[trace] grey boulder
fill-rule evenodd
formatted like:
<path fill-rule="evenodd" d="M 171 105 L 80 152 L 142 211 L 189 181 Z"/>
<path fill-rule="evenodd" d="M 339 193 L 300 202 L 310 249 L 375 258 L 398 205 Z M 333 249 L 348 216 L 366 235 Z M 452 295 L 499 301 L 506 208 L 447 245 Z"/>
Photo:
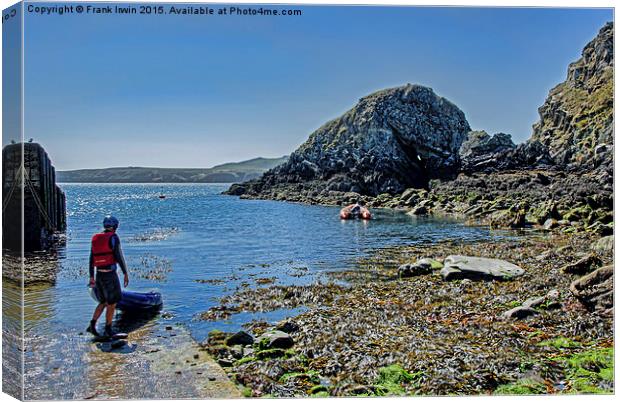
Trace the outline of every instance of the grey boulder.
<path fill-rule="evenodd" d="M 595 311 L 603 315 L 613 316 L 613 299 L 614 265 L 609 265 L 598 269 L 578 279 L 571 283 L 570 288 L 571 293 L 587 308 L 591 311 Z"/>
<path fill-rule="evenodd" d="M 413 277 L 421 275 L 429 274 L 432 270 L 430 265 L 421 265 L 416 263 L 414 264 L 404 264 L 398 267 L 398 271 L 399 277 L 404 278 L 409 277 Z"/>
<path fill-rule="evenodd" d="M 255 342 L 253 336 L 248 333 L 244 331 L 239 331 L 231 336 L 226 340 L 226 344 L 229 346 L 238 345 L 251 345 Z"/>
<path fill-rule="evenodd" d="M 445 258 L 444 265 L 440 272 L 444 280 L 464 279 L 465 278 L 471 279 L 494 280 L 508 280 L 522 275 L 526 272 L 518 266 L 504 260 L 488 258 L 457 255 L 452 255 Z"/>
<path fill-rule="evenodd" d="M 613 235 L 609 235 L 601 238 L 592 245 L 592 249 L 596 251 L 602 252 L 609 251 L 613 251 L 614 245 L 614 237 Z"/>
<path fill-rule="evenodd" d="M 294 341 L 290 335 L 282 331 L 276 330 L 266 332 L 258 338 L 258 342 L 267 348 L 279 348 L 284 349 L 292 347 L 294 345 Z"/>
<path fill-rule="evenodd" d="M 560 294 L 558 290 L 555 289 L 550 291 L 545 295 L 540 297 L 533 297 L 526 300 L 522 305 L 522 307 L 529 308 L 537 308 L 550 309 L 557 308 L 561 306 L 559 299 L 560 299 Z"/>
<path fill-rule="evenodd" d="M 502 318 L 507 319 L 523 319 L 529 317 L 533 315 L 538 314 L 538 311 L 532 308 L 521 306 L 519 306 L 507 311 L 502 314 Z"/>

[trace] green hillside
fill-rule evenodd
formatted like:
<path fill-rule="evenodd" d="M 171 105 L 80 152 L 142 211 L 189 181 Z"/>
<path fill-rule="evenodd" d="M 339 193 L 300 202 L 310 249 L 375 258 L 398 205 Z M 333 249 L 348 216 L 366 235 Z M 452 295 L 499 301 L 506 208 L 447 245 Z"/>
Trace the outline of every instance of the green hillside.
<path fill-rule="evenodd" d="M 57 181 L 63 183 L 235 183 L 253 179 L 258 177 L 268 170 L 286 161 L 288 157 L 274 158 L 263 158 L 259 157 L 245 161 L 218 165 L 211 168 L 167 168 L 145 167 L 119 167 L 99 169 L 86 169 L 57 172 Z"/>

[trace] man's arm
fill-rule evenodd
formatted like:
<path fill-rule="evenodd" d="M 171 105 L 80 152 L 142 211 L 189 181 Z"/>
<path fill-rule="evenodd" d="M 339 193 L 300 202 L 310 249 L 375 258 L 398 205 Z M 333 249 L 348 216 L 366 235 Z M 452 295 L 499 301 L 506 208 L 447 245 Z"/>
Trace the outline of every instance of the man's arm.
<path fill-rule="evenodd" d="M 113 250 L 114 256 L 120 267 L 124 275 L 128 275 L 126 264 L 122 250 L 119 237 L 115 235 L 112 239 L 113 243 Z"/>
<path fill-rule="evenodd" d="M 94 283 L 94 259 L 93 254 L 91 249 L 89 259 L 89 282 L 92 286 Z"/>

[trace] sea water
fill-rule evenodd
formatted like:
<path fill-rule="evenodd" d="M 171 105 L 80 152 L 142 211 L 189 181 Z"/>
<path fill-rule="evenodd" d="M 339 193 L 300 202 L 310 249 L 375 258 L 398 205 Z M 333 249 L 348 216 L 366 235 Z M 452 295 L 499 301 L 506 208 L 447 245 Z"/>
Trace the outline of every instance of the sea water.
<path fill-rule="evenodd" d="M 318 206 L 262 200 L 246 200 L 220 194 L 229 187 L 225 184 L 60 184 L 67 196 L 67 242 L 55 250 L 50 258 L 58 269 L 55 284 L 27 285 L 24 296 L 25 356 L 26 380 L 29 398 L 46 399 L 83 397 L 90 387 L 81 380 L 102 356 L 92 352 L 84 332 L 96 304 L 87 293 L 90 240 L 93 234 L 100 232 L 104 215 L 112 214 L 120 220 L 119 234 L 130 274 L 129 290 L 144 291 L 155 289 L 162 293 L 164 302 L 163 311 L 137 323 L 133 330 L 152 333 L 154 328 L 182 326 L 198 341 L 204 340 L 210 330 L 235 331 L 253 319 L 274 322 L 301 312 L 304 308 L 258 313 L 238 313 L 219 321 L 199 320 L 200 313 L 220 304 L 220 299 L 240 289 L 274 285 L 305 284 L 329 280 L 327 272 L 356 268 L 359 260 L 382 248 L 412 244 L 429 244 L 443 240 L 476 241 L 507 234 L 490 231 L 486 228 L 465 226 L 457 221 L 409 216 L 402 212 L 380 209 L 373 210 L 373 221 L 339 220 L 339 207 Z M 11 284 L 4 280 L 5 295 L 10 293 Z M 126 395 L 116 389 L 119 396 Z"/>
<path fill-rule="evenodd" d="M 87 293 L 89 248 L 92 235 L 100 230 L 103 217 L 110 213 L 120 220 L 119 234 L 130 273 L 130 290 L 141 291 L 156 289 L 162 293 L 166 320 L 187 325 L 196 339 L 203 339 L 211 329 L 232 331 L 253 318 L 275 321 L 296 311 L 281 311 L 268 314 L 240 314 L 221 322 L 210 322 L 197 319 L 198 314 L 218 304 L 221 297 L 243 287 L 255 287 L 259 278 L 283 285 L 307 283 L 322 279 L 325 272 L 355 267 L 356 261 L 378 249 L 392 246 L 435 242 L 447 239 L 481 240 L 496 235 L 481 227 L 469 227 L 455 221 L 412 217 L 400 212 L 378 209 L 373 211 L 375 219 L 344 221 L 338 218 L 339 208 L 262 200 L 246 200 L 220 194 L 229 187 L 224 184 L 60 184 L 67 196 L 68 229 L 66 245 L 59 250 L 58 277 L 55 285 L 26 288 L 27 315 L 26 328 L 32 331 L 41 326 L 61 332 L 84 330 L 95 305 Z"/>

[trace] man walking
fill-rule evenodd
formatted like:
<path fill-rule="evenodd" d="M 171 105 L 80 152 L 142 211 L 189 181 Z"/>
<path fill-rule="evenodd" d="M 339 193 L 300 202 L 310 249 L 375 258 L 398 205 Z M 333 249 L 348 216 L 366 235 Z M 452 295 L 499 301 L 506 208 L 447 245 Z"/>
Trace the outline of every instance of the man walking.
<path fill-rule="evenodd" d="M 121 248 L 120 240 L 116 232 L 120 223 L 114 216 L 105 216 L 103 223 L 104 231 L 93 236 L 91 242 L 91 249 L 89 262 L 90 286 L 96 288 L 99 301 L 87 331 L 96 336 L 100 336 L 96 328 L 97 320 L 106 309 L 104 337 L 113 337 L 112 322 L 116 306 L 122 296 L 120 283 L 117 271 L 117 263 L 121 267 L 124 277 L 124 287 L 128 286 L 129 280 L 127 268 Z"/>

